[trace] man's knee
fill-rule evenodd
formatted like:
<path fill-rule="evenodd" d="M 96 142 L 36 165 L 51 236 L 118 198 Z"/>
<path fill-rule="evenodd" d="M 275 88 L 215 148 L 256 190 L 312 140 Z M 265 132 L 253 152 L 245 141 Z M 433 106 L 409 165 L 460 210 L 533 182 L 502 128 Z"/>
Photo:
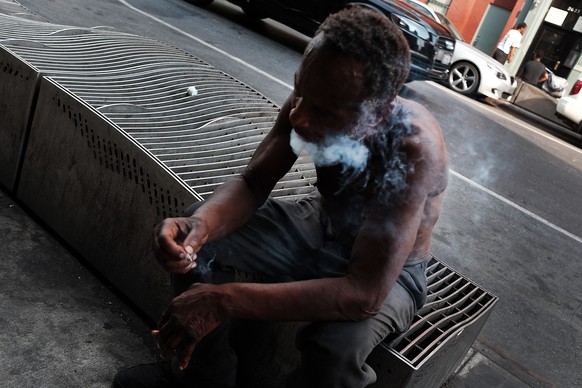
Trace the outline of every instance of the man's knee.
<path fill-rule="evenodd" d="M 376 338 L 371 327 L 372 322 L 368 320 L 366 321 L 352 322 L 317 322 L 308 324 L 299 329 L 296 336 L 296 347 L 300 351 L 307 357 L 314 358 L 321 358 L 333 363 L 358 362 L 364 362 L 368 355 L 381 340 L 381 338 Z"/>
<path fill-rule="evenodd" d="M 310 324 L 301 328 L 297 333 L 296 341 L 297 347 L 301 352 L 301 365 L 289 376 L 288 387 L 316 388 L 329 387 L 364 387 L 376 381 L 376 374 L 372 368 L 366 364 L 367 357 L 374 347 L 377 341 L 372 334 L 361 326 L 366 326 L 364 322 L 323 322 Z M 352 326 L 346 328 L 340 326 Z"/>

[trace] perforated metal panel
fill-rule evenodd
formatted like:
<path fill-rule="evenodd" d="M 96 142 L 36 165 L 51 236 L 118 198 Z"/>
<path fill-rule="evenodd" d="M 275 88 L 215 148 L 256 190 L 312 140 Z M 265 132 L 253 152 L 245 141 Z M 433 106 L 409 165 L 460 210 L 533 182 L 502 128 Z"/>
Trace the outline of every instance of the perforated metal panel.
<path fill-rule="evenodd" d="M 156 263 L 151 250 L 152 228 L 164 218 L 179 215 L 186 206 L 199 199 L 195 193 L 134 140 L 95 110 L 49 78 L 43 78 L 17 194 L 24 203 L 140 308 L 155 319 L 159 316 L 171 296 L 168 276 Z"/>
<path fill-rule="evenodd" d="M 27 130 L 33 104 L 35 91 L 39 75 L 38 70 L 0 45 L 0 117 L 1 121 L 0 132 L 0 183 L 11 192 L 15 189 L 22 153 L 27 140 Z"/>
<path fill-rule="evenodd" d="M 165 217 L 179 214 L 190 203 L 205 198 L 220 184 L 241 172 L 259 143 L 271 128 L 278 112 L 277 106 L 252 89 L 186 52 L 151 39 L 100 29 L 82 29 L 4 16 L 0 16 L 0 35 L 7 54 L 31 65 L 46 77 L 41 83 L 25 85 L 28 91 L 40 90 L 38 100 L 22 104 L 34 108 L 29 146 L 23 154 L 24 164 L 17 196 L 65 239 L 140 307 L 155 319 L 167 302 L 167 277 L 159 273 L 150 252 L 151 227 Z M 275 189 L 274 196 L 301 196 L 313 190 L 314 170 L 309 160 L 301 159 Z M 147 175 L 132 170 L 132 164 L 141 159 L 149 160 Z M 170 188 L 162 189 L 157 182 L 170 180 Z M 147 191 L 138 191 L 134 185 L 142 186 L 147 182 Z M 104 226 L 92 226 L 99 219 Z M 94 236 L 99 236 L 100 244 L 96 245 Z"/>

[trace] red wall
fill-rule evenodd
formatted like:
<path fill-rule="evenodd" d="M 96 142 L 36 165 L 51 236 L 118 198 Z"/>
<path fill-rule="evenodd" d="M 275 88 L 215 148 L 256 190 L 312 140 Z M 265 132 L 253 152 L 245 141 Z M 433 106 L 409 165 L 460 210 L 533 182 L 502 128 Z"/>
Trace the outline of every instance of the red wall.
<path fill-rule="evenodd" d="M 453 23 L 466 41 L 470 43 L 480 23 L 482 18 L 492 0 L 476 0 L 472 1 L 462 0 L 452 0 L 446 15 L 449 20 Z"/>
<path fill-rule="evenodd" d="M 518 14 L 526 0 L 451 0 L 446 16 L 456 27 L 466 41 L 471 42 L 476 32 L 478 27 L 490 4 L 504 8 L 511 11 L 507 24 L 501 36 L 514 26 Z"/>

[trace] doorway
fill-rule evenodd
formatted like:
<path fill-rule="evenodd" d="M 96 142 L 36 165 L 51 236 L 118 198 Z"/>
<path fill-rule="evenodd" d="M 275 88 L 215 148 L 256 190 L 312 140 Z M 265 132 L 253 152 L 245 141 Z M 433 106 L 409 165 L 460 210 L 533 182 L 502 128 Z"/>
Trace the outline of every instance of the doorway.
<path fill-rule="evenodd" d="M 502 33 L 507 23 L 510 14 L 509 10 L 490 4 L 482 20 L 471 44 L 488 55 L 491 55 L 495 49 Z"/>
<path fill-rule="evenodd" d="M 534 52 L 541 50 L 545 51 L 542 61 L 552 72 L 561 77 L 568 78 L 570 72 L 577 62 L 582 51 L 582 34 L 572 31 L 568 31 L 554 26 L 548 23 L 543 23 L 527 52 L 524 63 L 533 57 Z"/>

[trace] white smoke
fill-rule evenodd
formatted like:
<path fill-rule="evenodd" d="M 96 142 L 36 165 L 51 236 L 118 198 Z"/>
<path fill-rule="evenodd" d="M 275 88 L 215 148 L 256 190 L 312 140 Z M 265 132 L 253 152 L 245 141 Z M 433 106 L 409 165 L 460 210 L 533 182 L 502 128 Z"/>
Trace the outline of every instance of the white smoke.
<path fill-rule="evenodd" d="M 346 135 L 334 136 L 327 136 L 321 144 L 309 142 L 305 140 L 292 129 L 290 144 L 294 153 L 298 156 L 302 155 L 306 155 L 310 156 L 314 164 L 318 167 L 326 167 L 341 164 L 344 168 L 349 167 L 353 169 L 356 174 L 362 172 L 365 168 L 367 164 L 369 153 L 369 149 L 360 141 L 354 140 Z"/>

